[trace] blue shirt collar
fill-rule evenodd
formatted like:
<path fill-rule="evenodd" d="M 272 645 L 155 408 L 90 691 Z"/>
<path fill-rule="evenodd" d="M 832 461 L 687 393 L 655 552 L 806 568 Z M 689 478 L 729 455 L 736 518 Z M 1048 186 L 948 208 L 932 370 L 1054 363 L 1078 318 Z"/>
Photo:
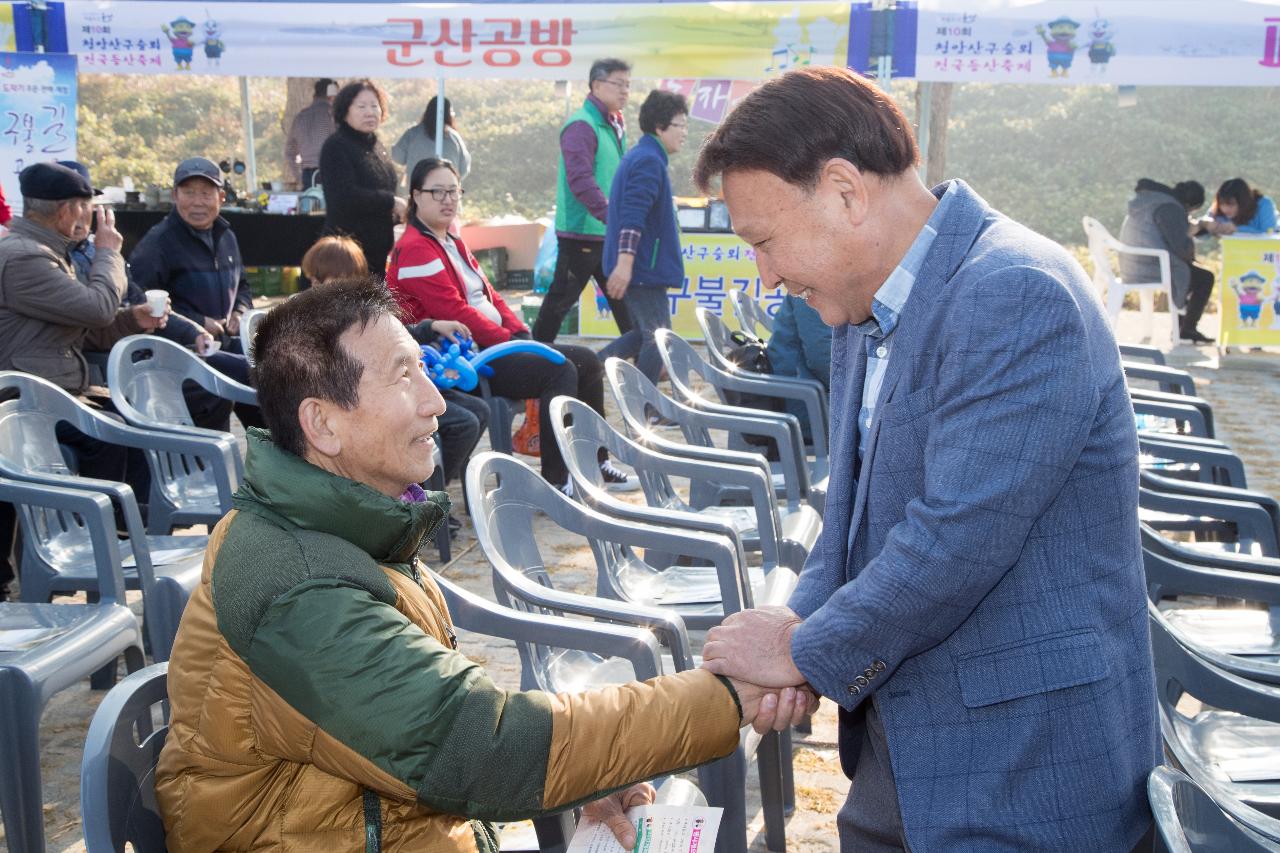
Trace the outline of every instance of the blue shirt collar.
<path fill-rule="evenodd" d="M 902 310 L 909 298 L 915 282 L 950 205 L 956 194 L 957 184 L 953 182 L 941 198 L 930 217 L 917 235 L 904 257 L 873 296 L 871 317 L 855 326 L 860 332 L 874 338 L 883 339 L 894 332 Z"/>

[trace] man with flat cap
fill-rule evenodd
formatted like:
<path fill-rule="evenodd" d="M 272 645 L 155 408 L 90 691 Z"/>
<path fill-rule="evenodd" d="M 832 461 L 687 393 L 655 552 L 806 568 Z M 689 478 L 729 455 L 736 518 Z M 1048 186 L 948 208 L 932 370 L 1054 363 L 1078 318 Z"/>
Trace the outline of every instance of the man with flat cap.
<path fill-rule="evenodd" d="M 129 257 L 133 279 L 142 290 L 159 289 L 169 292 L 174 312 L 196 322 L 222 349 L 207 358 L 208 365 L 242 383 L 249 384 L 248 363 L 239 346 L 239 324 L 244 313 L 253 308 L 252 295 L 236 237 L 228 222 L 219 215 L 224 198 L 222 175 L 215 163 L 201 156 L 183 160 L 175 169 L 171 211 L 141 239 Z M 236 403 L 235 412 L 245 426 L 263 426 L 256 407 Z"/>
<path fill-rule="evenodd" d="M 95 236 L 96 251 L 86 282 L 78 280 L 70 256 L 71 247 L 84 238 L 81 233 L 92 214 L 95 191 L 81 173 L 60 164 L 40 162 L 27 167 L 19 175 L 24 214 L 11 220 L 9 236 L 0 241 L 0 370 L 16 370 L 44 378 L 98 409 L 113 411 L 107 389 L 92 385 L 83 352 L 88 342 L 105 349 L 122 336 L 155 329 L 165 318 L 151 318 L 146 311 L 120 310 L 127 285 L 121 239 L 110 208 L 98 208 Z M 142 502 L 149 493 L 149 474 L 141 453 L 96 441 L 60 423 L 57 440 L 75 448 L 83 475 L 129 482 Z M 13 523 L 12 507 L 0 507 L 0 600 L 12 575 L 8 561 Z"/>

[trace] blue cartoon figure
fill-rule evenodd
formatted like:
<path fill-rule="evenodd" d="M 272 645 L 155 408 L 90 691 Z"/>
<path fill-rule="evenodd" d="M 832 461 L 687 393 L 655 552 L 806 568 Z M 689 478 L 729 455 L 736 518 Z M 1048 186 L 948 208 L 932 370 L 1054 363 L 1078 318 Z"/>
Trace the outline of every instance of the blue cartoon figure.
<path fill-rule="evenodd" d="M 1074 40 L 1081 24 L 1064 16 L 1051 21 L 1048 25 L 1037 25 L 1036 30 L 1046 44 L 1048 62 L 1052 77 L 1067 77 L 1078 46 Z"/>
<path fill-rule="evenodd" d="M 204 52 L 211 65 L 220 66 L 220 60 L 225 48 L 225 43 L 222 41 L 220 23 L 208 17 L 204 24 Z"/>
<path fill-rule="evenodd" d="M 1091 24 L 1088 35 L 1088 41 L 1086 47 L 1092 73 L 1098 74 L 1105 73 L 1110 60 L 1115 54 L 1116 50 L 1113 41 L 1114 34 L 1109 20 L 1098 16 Z"/>
<path fill-rule="evenodd" d="M 197 26 L 194 22 L 184 17 L 179 17 L 166 25 L 162 24 L 161 28 L 170 42 L 175 63 L 180 70 L 190 70 L 194 49 L 196 42 L 191 38 Z"/>
<path fill-rule="evenodd" d="M 1262 306 L 1262 296 L 1266 278 L 1258 272 L 1252 270 L 1232 281 L 1231 286 L 1237 295 L 1240 320 L 1240 328 L 1256 328 L 1260 318 Z"/>

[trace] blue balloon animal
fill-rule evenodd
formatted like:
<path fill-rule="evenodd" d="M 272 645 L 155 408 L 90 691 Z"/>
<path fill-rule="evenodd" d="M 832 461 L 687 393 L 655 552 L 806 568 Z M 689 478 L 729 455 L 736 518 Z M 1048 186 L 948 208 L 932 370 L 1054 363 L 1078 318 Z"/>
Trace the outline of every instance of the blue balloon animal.
<path fill-rule="evenodd" d="M 506 355 L 521 353 L 536 354 L 555 364 L 562 364 L 566 359 L 560 352 L 541 342 L 521 340 L 510 341 L 490 347 L 479 353 L 474 351 L 474 341 L 463 337 L 459 342 L 446 345 L 443 340 L 437 345 L 422 345 L 421 350 L 424 367 L 430 379 L 440 389 L 458 388 L 463 391 L 471 391 L 477 386 L 480 376 L 493 376 L 493 369 L 488 363 Z"/>

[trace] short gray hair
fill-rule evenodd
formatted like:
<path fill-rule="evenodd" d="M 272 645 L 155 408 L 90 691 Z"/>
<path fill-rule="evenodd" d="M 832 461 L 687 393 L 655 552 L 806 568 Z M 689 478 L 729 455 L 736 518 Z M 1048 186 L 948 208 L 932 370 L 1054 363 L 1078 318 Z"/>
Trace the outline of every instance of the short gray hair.
<path fill-rule="evenodd" d="M 34 217 L 44 219 L 50 219 L 56 216 L 62 205 L 66 203 L 66 200 L 33 199 L 23 196 L 23 217 Z"/>
<path fill-rule="evenodd" d="M 630 73 L 632 69 L 630 64 L 622 59 L 614 58 L 604 58 L 594 61 L 590 68 L 588 81 L 589 85 L 594 82 L 607 79 L 610 74 L 621 71 Z"/>

